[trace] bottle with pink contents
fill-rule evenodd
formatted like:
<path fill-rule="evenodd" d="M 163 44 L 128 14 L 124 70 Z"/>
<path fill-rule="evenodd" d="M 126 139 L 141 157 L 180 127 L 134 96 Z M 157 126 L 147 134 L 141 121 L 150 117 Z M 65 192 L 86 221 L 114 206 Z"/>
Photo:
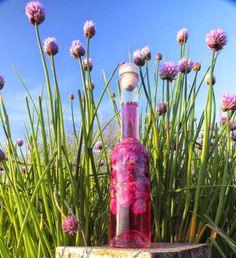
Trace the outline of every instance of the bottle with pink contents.
<path fill-rule="evenodd" d="M 112 153 L 111 158 L 110 196 L 110 246 L 114 247 L 131 248 L 146 248 L 151 246 L 151 224 L 150 201 L 149 161 L 148 153 L 139 140 L 139 129 L 138 100 L 138 67 L 132 63 L 122 64 L 119 71 L 121 90 L 121 140 L 115 147 Z"/>

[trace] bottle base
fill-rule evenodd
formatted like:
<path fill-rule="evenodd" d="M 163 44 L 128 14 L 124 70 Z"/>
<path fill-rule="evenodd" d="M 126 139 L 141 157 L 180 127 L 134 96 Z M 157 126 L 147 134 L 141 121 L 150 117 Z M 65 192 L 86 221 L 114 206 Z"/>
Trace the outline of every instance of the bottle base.
<path fill-rule="evenodd" d="M 111 239 L 110 244 L 111 247 L 122 248 L 148 248 L 151 246 L 151 242 L 149 238 L 148 240 L 147 237 L 142 233 L 135 230 L 131 230 L 126 232 L 119 234 L 121 235 L 114 237 L 115 238 Z"/>

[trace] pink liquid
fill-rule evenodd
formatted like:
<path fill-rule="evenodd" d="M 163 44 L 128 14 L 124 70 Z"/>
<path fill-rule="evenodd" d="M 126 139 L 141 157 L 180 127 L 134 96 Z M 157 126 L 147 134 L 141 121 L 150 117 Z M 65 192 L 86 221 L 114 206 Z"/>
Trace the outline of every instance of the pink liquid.
<path fill-rule="evenodd" d="M 123 122 L 122 138 L 119 144 L 117 144 L 112 153 L 111 160 L 110 194 L 110 246 L 115 247 L 138 248 L 143 248 L 150 247 L 151 243 L 151 225 L 150 202 L 149 162 L 148 153 L 138 140 L 137 107 L 137 103 L 129 103 L 122 107 L 122 117 L 127 119 L 121 121 Z M 130 126 L 124 126 L 124 123 L 130 123 Z"/>

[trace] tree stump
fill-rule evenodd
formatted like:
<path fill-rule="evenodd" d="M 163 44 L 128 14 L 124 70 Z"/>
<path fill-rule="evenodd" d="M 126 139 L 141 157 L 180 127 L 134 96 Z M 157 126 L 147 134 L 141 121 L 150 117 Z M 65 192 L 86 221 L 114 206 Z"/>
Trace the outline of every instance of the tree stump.
<path fill-rule="evenodd" d="M 210 249 L 207 245 L 203 244 L 173 243 L 175 244 L 167 243 L 153 243 L 151 247 L 146 249 L 133 249 L 115 248 L 111 248 L 107 246 L 95 247 L 56 247 L 56 258 L 152 258 L 150 257 L 157 258 L 211 258 Z"/>

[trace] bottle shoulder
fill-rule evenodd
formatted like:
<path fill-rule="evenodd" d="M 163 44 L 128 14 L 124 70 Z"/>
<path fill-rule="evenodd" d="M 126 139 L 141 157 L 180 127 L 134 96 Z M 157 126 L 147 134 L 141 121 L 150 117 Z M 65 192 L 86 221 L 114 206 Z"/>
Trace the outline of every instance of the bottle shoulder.
<path fill-rule="evenodd" d="M 147 158 L 148 158 L 148 153 L 146 149 L 137 139 L 131 138 L 124 138 L 126 139 L 121 139 L 121 141 L 116 144 L 112 152 L 112 156 L 117 154 L 119 153 L 125 155 L 131 153 L 136 154 L 139 156 L 143 156 Z"/>

